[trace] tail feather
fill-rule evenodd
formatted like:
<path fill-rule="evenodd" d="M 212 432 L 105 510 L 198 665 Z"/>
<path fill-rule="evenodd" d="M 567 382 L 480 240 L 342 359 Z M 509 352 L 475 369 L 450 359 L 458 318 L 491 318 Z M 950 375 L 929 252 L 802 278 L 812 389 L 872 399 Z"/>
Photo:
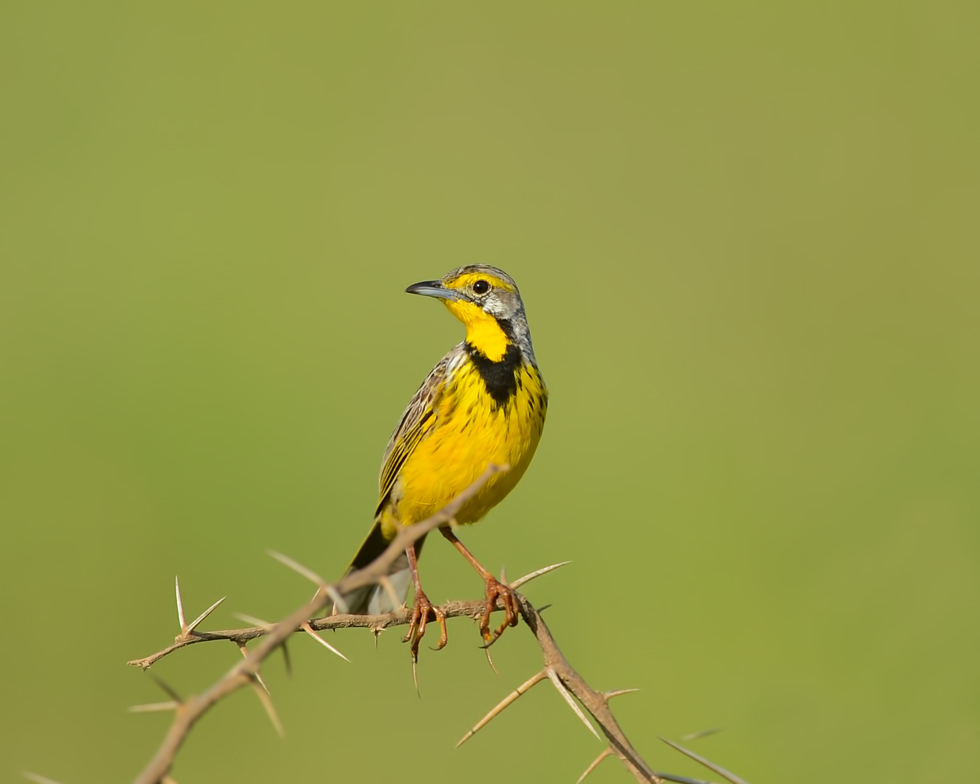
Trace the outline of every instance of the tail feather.
<path fill-rule="evenodd" d="M 371 615 L 391 612 L 399 608 L 393 604 L 388 592 L 380 585 L 367 585 L 343 595 L 351 614 L 366 614 Z M 387 549 L 391 541 L 386 538 L 379 522 L 376 522 L 352 561 L 347 574 L 363 568 L 371 563 Z M 395 595 L 405 597 L 412 582 L 407 555 L 403 552 L 388 569 L 387 574 L 394 588 Z M 420 557 L 424 536 L 415 543 L 416 556 Z"/>

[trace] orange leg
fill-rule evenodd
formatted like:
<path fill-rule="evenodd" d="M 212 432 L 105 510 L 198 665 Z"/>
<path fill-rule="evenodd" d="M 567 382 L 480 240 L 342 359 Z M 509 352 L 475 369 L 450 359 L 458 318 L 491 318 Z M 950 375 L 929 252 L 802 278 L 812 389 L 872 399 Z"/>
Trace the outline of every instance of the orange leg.
<path fill-rule="evenodd" d="M 415 543 L 411 543 L 406 549 L 406 553 L 409 563 L 415 587 L 415 594 L 409 630 L 403 641 L 411 641 L 411 652 L 414 665 L 418 658 L 419 644 L 425 632 L 426 625 L 431 612 L 439 624 L 441 631 L 440 638 L 435 650 L 440 650 L 446 645 L 448 638 L 445 613 L 440 608 L 433 606 L 423 591 L 420 582 L 418 571 Z"/>
<path fill-rule="evenodd" d="M 484 567 L 477 560 L 449 528 L 439 528 L 440 532 L 467 560 L 481 576 L 484 580 L 486 602 L 480 626 L 481 634 L 488 645 L 492 644 L 504 631 L 509 626 L 516 626 L 519 618 L 519 605 L 514 591 L 501 583 Z M 492 635 L 489 628 L 490 615 L 495 608 L 498 597 L 505 613 L 504 621 Z"/>

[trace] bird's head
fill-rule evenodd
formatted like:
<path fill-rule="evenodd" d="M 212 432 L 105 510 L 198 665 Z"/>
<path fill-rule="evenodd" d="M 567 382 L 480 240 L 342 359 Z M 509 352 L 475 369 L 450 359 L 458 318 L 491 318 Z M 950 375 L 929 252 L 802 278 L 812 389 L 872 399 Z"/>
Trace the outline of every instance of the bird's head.
<path fill-rule="evenodd" d="M 405 290 L 410 293 L 440 298 L 453 315 L 466 325 L 468 342 L 493 361 L 500 361 L 510 344 L 517 345 L 532 362 L 533 356 L 523 303 L 516 284 L 512 278 L 500 269 L 486 265 L 470 265 L 455 269 L 441 279 L 416 283 Z"/>

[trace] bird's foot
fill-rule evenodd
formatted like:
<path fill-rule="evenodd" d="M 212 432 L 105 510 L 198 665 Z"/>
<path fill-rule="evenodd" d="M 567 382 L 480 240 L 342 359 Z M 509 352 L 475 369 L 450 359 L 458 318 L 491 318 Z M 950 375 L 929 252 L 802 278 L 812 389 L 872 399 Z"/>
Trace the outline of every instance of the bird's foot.
<path fill-rule="evenodd" d="M 485 582 L 485 589 L 486 602 L 480 625 L 480 632 L 488 647 L 498 639 L 507 627 L 516 627 L 520 616 L 518 599 L 515 591 L 489 575 Z M 492 634 L 489 627 L 490 615 L 494 611 L 498 598 L 505 614 L 505 619 Z"/>
<path fill-rule="evenodd" d="M 411 652 L 413 664 L 417 662 L 420 641 L 424 635 L 430 615 L 438 622 L 441 632 L 439 640 L 434 650 L 440 650 L 447 644 L 448 636 L 445 612 L 441 609 L 431 604 L 427 596 L 417 588 L 414 599 L 409 629 L 402 641 L 411 643 Z"/>

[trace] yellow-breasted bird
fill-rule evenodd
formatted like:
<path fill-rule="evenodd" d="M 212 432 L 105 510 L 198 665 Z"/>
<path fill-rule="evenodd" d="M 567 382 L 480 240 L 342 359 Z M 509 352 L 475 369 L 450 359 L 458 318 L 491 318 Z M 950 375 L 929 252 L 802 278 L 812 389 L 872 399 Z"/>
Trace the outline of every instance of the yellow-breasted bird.
<path fill-rule="evenodd" d="M 431 517 L 477 479 L 490 463 L 509 465 L 510 471 L 496 474 L 456 513 L 456 523 L 467 524 L 480 520 L 515 487 L 529 465 L 542 433 L 547 407 L 547 391 L 535 359 L 523 304 L 514 280 L 501 270 L 484 264 L 456 268 L 441 279 L 409 285 L 406 292 L 439 298 L 466 327 L 466 337 L 435 366 L 410 402 L 388 444 L 382 463 L 379 498 L 374 525 L 352 562 L 350 571 L 364 567 L 384 551 L 399 529 Z M 403 597 L 412 581 L 415 588 L 413 614 L 408 635 L 414 660 L 430 611 L 441 625 L 440 649 L 447 641 L 444 613 L 429 602 L 419 582 L 417 563 L 424 539 L 419 540 L 390 568 L 389 577 L 397 595 Z M 448 526 L 439 529 L 485 579 L 487 605 L 479 629 L 488 644 L 517 621 L 517 603 L 513 593 L 477 561 Z M 382 586 L 367 586 L 344 597 L 352 614 L 377 614 L 396 609 Z M 489 629 L 489 617 L 498 597 L 505 609 L 505 620 L 493 635 Z"/>

